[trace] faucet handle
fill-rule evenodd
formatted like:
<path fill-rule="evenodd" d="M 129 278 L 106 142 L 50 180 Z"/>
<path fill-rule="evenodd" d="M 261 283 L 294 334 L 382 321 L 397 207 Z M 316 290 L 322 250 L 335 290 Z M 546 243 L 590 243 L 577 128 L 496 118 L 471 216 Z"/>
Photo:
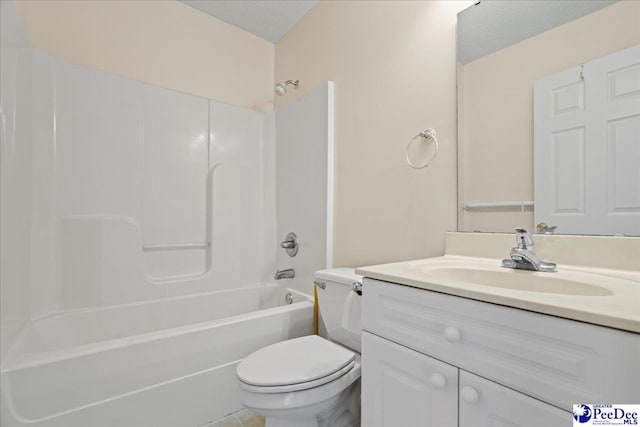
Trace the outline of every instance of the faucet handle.
<path fill-rule="evenodd" d="M 543 222 L 541 222 L 536 227 L 539 232 L 545 234 L 554 234 L 555 230 L 556 230 L 557 226 L 550 226 Z"/>
<path fill-rule="evenodd" d="M 515 228 L 516 236 L 516 245 L 518 249 L 527 249 L 534 252 L 534 242 L 529 234 L 526 229 L 520 228 Z"/>
<path fill-rule="evenodd" d="M 299 246 L 296 234 L 290 231 L 286 236 L 284 241 L 280 243 L 280 247 L 283 248 L 290 257 L 294 257 L 298 252 Z"/>

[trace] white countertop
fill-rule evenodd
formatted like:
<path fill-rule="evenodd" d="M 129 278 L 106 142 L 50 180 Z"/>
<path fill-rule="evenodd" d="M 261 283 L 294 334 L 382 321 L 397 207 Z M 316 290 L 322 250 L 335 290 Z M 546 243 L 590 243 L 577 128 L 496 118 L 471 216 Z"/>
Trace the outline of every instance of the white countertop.
<path fill-rule="evenodd" d="M 640 333 L 640 272 L 635 270 L 619 270 L 566 265 L 558 265 L 558 272 L 550 273 L 508 269 L 500 267 L 500 259 L 450 255 L 440 257 L 357 268 L 355 273 L 371 278 L 477 300 L 624 330 Z M 478 283 L 493 277 L 500 277 L 491 286 Z M 571 287 L 577 282 L 576 289 Z M 472 280 L 474 276 L 479 280 Z"/>

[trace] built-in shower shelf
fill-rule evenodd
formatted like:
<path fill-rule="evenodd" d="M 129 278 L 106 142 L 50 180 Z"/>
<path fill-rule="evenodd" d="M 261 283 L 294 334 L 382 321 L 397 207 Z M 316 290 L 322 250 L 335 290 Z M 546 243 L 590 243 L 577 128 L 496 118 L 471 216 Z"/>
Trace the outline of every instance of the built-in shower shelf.
<path fill-rule="evenodd" d="M 210 247 L 209 242 L 187 242 L 183 243 L 163 243 L 143 244 L 143 250 L 146 251 L 160 250 L 173 249 L 205 249 Z"/>

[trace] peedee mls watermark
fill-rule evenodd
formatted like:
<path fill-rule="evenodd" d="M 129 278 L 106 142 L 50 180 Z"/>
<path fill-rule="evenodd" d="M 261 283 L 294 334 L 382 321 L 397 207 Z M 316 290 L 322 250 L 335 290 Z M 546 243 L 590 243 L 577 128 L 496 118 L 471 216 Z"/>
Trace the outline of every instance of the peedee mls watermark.
<path fill-rule="evenodd" d="M 573 404 L 573 426 L 638 426 L 640 409 L 640 404 Z"/>

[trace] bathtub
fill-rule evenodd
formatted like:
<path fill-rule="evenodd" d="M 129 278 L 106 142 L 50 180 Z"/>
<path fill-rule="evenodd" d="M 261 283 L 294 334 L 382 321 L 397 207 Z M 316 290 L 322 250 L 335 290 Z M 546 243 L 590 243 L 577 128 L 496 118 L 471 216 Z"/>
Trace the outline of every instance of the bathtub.
<path fill-rule="evenodd" d="M 279 286 L 268 284 L 237 289 L 119 306 L 59 313 L 34 321 L 23 331 L 4 361 L 0 371 L 2 426 L 127 427 L 159 426 L 176 427 L 195 427 L 242 408 L 236 397 L 235 368 L 242 359 L 254 351 L 268 344 L 313 333 L 313 301 L 307 296 Z M 291 305 L 284 301 L 288 292 L 294 297 Z"/>

